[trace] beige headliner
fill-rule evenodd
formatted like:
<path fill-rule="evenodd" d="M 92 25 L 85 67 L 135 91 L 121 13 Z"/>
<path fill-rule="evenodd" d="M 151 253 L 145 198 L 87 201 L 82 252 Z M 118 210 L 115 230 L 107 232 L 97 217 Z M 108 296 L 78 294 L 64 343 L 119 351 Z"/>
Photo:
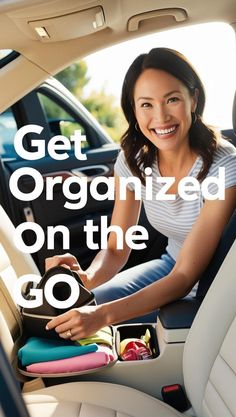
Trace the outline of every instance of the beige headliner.
<path fill-rule="evenodd" d="M 102 0 L 98 1 L 88 0 L 55 0 L 51 1 L 29 0 L 1 0 L 0 5 L 0 49 L 12 49 L 21 53 L 20 57 L 0 71 L 0 87 L 1 91 L 0 106 L 0 112 L 8 107 L 50 75 L 54 74 L 74 61 L 92 52 L 121 41 L 159 30 L 209 21 L 222 21 L 232 24 L 236 21 L 236 0 L 178 0 L 174 2 L 170 0 Z M 64 16 L 99 5 L 103 7 L 106 20 L 106 28 L 86 36 L 65 41 L 46 43 L 41 41 L 29 25 L 30 21 L 46 19 L 58 16 Z M 182 9 L 186 12 L 187 18 L 185 22 L 176 22 L 174 18 L 154 18 L 143 21 L 138 30 L 134 32 L 127 31 L 127 22 L 132 16 L 149 11 L 173 7 Z"/>

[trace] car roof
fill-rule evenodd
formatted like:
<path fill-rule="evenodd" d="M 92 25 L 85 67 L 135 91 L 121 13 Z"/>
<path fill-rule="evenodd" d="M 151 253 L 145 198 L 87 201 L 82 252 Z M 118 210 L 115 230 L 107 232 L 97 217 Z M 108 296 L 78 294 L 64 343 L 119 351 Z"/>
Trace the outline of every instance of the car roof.
<path fill-rule="evenodd" d="M 94 52 L 117 43 L 150 33 L 162 30 L 211 21 L 222 21 L 233 25 L 236 20 L 236 0 L 200 0 L 196 1 L 188 0 L 176 0 L 173 6 L 172 0 L 117 0 L 66 0 L 2 0 L 0 4 L 0 49 L 13 49 L 21 54 L 1 70 L 0 87 L 4 94 L 0 98 L 0 112 L 5 109 L 51 75 L 55 74 L 76 60 Z M 41 30 L 43 32 L 42 36 L 38 35 Z"/>

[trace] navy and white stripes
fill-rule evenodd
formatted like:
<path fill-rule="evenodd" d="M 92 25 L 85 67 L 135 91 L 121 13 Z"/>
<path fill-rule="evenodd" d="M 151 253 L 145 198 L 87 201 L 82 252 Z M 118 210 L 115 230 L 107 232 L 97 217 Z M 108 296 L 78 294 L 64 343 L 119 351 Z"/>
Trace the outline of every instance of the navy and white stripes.
<path fill-rule="evenodd" d="M 192 201 L 187 201 L 176 194 L 175 200 L 160 200 L 155 197 L 158 193 L 162 185 L 156 182 L 155 178 L 160 177 L 157 162 L 152 165 L 152 190 L 153 200 L 147 200 L 145 196 L 145 186 L 142 185 L 142 198 L 148 219 L 152 226 L 163 234 L 168 237 L 168 242 L 167 251 L 175 261 L 187 235 L 190 231 L 197 218 L 204 203 L 204 199 L 201 191 L 198 192 L 198 198 Z M 208 173 L 207 177 L 211 176 L 218 177 L 219 167 L 225 167 L 225 189 L 236 184 L 236 150 L 233 145 L 224 139 L 222 139 L 218 148 L 215 153 L 212 164 Z M 132 174 L 126 163 L 123 150 L 121 151 L 117 159 L 115 166 L 115 174 L 121 177 L 132 177 Z M 199 156 L 193 165 L 188 175 L 196 178 L 202 166 L 202 158 Z M 208 189 L 211 194 L 217 193 L 217 188 L 215 184 L 209 184 Z M 132 183 L 128 187 L 133 190 Z"/>

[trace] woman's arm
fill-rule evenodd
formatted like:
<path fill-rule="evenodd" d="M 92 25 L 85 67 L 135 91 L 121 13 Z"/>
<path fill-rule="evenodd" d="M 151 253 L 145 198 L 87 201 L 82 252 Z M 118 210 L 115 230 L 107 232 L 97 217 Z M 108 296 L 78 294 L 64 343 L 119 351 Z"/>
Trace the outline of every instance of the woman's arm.
<path fill-rule="evenodd" d="M 125 239 L 123 239 L 123 249 L 117 249 L 117 237 L 115 232 L 110 232 L 108 240 L 107 249 L 101 250 L 95 257 L 91 264 L 86 271 L 83 271 L 80 266 L 75 257 L 69 254 L 56 256 L 46 259 L 46 270 L 52 267 L 60 264 L 64 264 L 78 272 L 85 285 L 88 289 L 92 289 L 104 283 L 113 277 L 126 263 L 131 250 L 126 244 Z M 116 193 L 114 207 L 111 221 L 111 225 L 118 226 L 122 229 L 124 238 L 127 229 L 137 223 L 139 217 L 141 204 L 140 200 L 135 200 L 134 192 L 127 188 L 126 199 L 124 200 L 120 200 L 119 189 L 120 191 L 120 178 L 115 175 L 115 185 Z"/>
<path fill-rule="evenodd" d="M 196 283 L 211 260 L 224 229 L 230 218 L 236 205 L 236 187 L 232 187 L 225 190 L 225 200 L 206 201 L 196 222 L 186 239 L 173 269 L 169 275 L 147 287 L 137 293 L 130 296 L 128 300 L 123 299 L 120 305 L 115 301 L 104 306 L 109 322 L 119 321 L 130 319 L 136 316 L 148 313 L 168 303 L 186 295 Z M 125 318 L 121 317 L 120 310 L 124 313 Z"/>
<path fill-rule="evenodd" d="M 120 304 L 116 301 L 104 305 L 104 309 L 110 323 L 130 319 L 134 317 L 148 313 L 168 303 L 186 295 L 192 288 L 199 279 L 201 275 L 209 263 L 214 253 L 224 229 L 230 218 L 236 206 L 236 186 L 225 189 L 225 200 L 206 201 L 196 222 L 187 237 L 184 243 L 173 270 L 167 276 L 136 293 L 126 299 L 122 299 Z"/>
<path fill-rule="evenodd" d="M 49 322 L 48 327 L 53 328 L 63 337 L 67 337 L 65 333 L 70 329 L 72 330 L 72 341 L 90 335 L 103 326 L 116 323 L 149 313 L 170 302 L 186 295 L 195 284 L 210 261 L 216 248 L 225 226 L 229 220 L 236 205 L 236 186 L 226 189 L 225 196 L 225 200 L 206 201 L 197 220 L 185 241 L 174 268 L 167 276 L 132 295 L 125 298 L 94 307 L 84 307 L 77 310 L 73 310 L 58 317 Z"/>

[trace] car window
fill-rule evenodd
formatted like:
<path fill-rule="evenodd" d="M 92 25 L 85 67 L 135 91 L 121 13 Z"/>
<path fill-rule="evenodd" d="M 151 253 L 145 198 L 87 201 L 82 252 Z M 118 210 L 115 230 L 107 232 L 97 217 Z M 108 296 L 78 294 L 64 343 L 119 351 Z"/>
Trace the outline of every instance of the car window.
<path fill-rule="evenodd" d="M 0 152 L 2 156 L 7 157 L 11 157 L 16 155 L 15 151 L 13 141 L 14 143 L 14 138 L 15 134 L 17 131 L 17 126 L 15 118 L 11 109 L 7 109 L 7 110 L 0 114 Z"/>
<path fill-rule="evenodd" d="M 7 65 L 16 58 L 20 55 L 17 51 L 14 51 L 10 49 L 0 49 L 0 68 L 2 68 Z"/>
<path fill-rule="evenodd" d="M 82 135 L 86 135 L 86 131 L 84 126 L 80 123 L 69 113 L 61 106 L 52 99 L 40 92 L 37 92 L 41 104 L 45 113 L 49 127 L 51 131 L 52 136 L 61 135 L 65 136 L 70 139 L 70 137 L 74 132 L 76 130 L 80 130 Z M 90 146 L 87 140 L 82 142 L 82 148 L 89 148 Z M 73 141 L 72 144 L 73 147 Z"/>
<path fill-rule="evenodd" d="M 9 56 L 13 51 L 10 49 L 0 49 L 0 60 L 6 57 L 7 56 Z"/>
<path fill-rule="evenodd" d="M 232 129 L 232 106 L 235 89 L 236 88 L 235 81 L 236 64 L 235 49 L 235 33 L 231 26 L 225 23 L 214 22 L 180 28 L 161 32 L 145 36 L 119 44 L 115 45 L 92 54 L 85 58 L 88 68 L 88 74 L 89 80 L 84 89 L 87 97 L 95 90 L 103 89 L 108 94 L 113 94 L 119 103 L 123 80 L 126 72 L 132 61 L 140 54 L 148 52 L 151 49 L 157 47 L 166 47 L 175 49 L 184 54 L 194 66 L 198 72 L 203 82 L 206 92 L 206 105 L 204 115 L 204 119 L 208 124 L 213 125 L 221 129 Z"/>

